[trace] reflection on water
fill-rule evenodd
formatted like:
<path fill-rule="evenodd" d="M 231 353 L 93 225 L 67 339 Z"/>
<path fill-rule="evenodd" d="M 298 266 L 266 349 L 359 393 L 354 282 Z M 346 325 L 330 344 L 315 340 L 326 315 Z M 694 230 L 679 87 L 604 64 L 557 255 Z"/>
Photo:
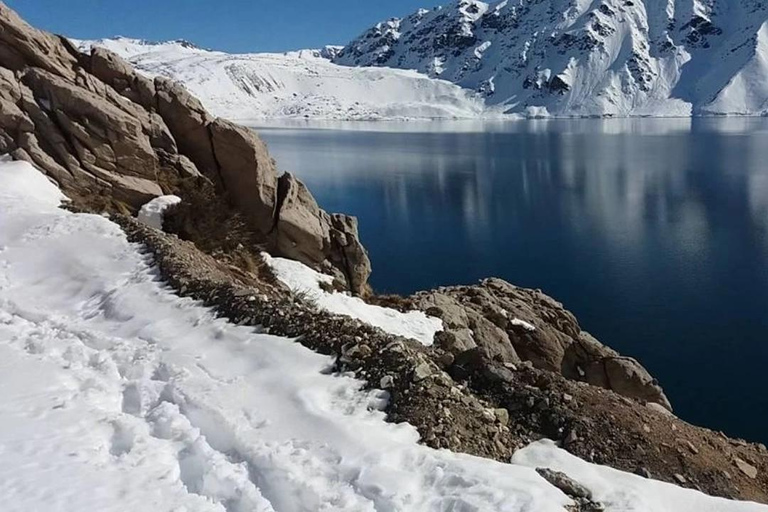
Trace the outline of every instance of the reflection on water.
<path fill-rule="evenodd" d="M 382 291 L 405 293 L 442 284 L 467 283 L 488 276 L 500 276 L 522 286 L 542 288 L 575 312 L 586 329 L 621 352 L 638 357 L 661 380 L 681 417 L 753 439 L 768 440 L 768 385 L 761 375 L 768 360 L 768 119 L 737 118 L 729 119 L 639 119 L 502 122 L 360 123 L 321 123 L 274 126 L 260 130 L 282 169 L 294 171 L 307 182 L 324 208 L 360 216 L 362 236 L 374 263 L 373 286 Z"/>

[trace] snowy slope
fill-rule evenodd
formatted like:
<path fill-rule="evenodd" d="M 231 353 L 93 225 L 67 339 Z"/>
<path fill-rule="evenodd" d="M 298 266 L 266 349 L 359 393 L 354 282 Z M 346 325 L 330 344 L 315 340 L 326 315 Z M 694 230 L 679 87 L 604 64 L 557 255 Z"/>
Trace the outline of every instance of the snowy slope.
<path fill-rule="evenodd" d="M 518 452 L 512 465 L 420 447 L 413 427 L 386 423 L 379 409 L 386 396 L 380 392 L 362 392 L 359 380 L 326 374 L 331 361 L 288 339 L 255 333 L 253 328 L 231 325 L 194 301 L 177 297 L 161 283 L 138 247 L 129 243 L 118 227 L 101 216 L 69 213 L 56 207 L 63 197 L 45 177 L 26 163 L 0 163 L 0 345 L 0 498 L 3 512 L 56 511 L 100 512 L 142 510 L 157 512 L 448 511 L 564 512 L 569 499 L 537 475 L 532 467 L 557 467 L 593 490 L 611 512 L 767 512 L 768 507 L 709 498 L 699 493 L 588 464 L 543 441 Z"/>
<path fill-rule="evenodd" d="M 353 68 L 335 65 L 327 59 L 341 49 L 335 47 L 278 54 L 245 54 L 237 55 L 200 49 L 184 41 L 156 43 L 124 38 L 94 41 L 73 41 L 85 52 L 93 45 L 106 47 L 128 60 L 138 69 L 150 75 L 164 75 L 181 82 L 215 115 L 241 121 L 270 118 L 361 119 L 367 120 L 417 118 L 472 118 L 484 113 L 484 101 L 473 93 L 448 82 L 433 80 L 417 72 L 376 68 Z"/>
<path fill-rule="evenodd" d="M 755 0 L 507 0 L 488 3 L 472 0 L 456 0 L 442 8 L 419 11 L 403 19 L 393 19 L 377 24 L 339 52 L 333 62 L 353 66 L 384 66 L 415 70 L 444 79 L 484 94 L 490 104 L 503 105 L 507 111 L 538 115 L 644 115 L 765 114 L 768 110 L 768 1 Z"/>

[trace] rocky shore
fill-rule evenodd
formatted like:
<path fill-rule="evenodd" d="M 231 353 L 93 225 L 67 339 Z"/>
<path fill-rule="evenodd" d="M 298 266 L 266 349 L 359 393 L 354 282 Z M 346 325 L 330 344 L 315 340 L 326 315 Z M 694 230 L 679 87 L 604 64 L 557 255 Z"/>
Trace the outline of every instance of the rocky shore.
<path fill-rule="evenodd" d="M 71 209 L 110 215 L 132 241 L 141 244 L 158 268 L 161 278 L 182 295 L 202 301 L 228 319 L 262 332 L 291 337 L 307 347 L 336 358 L 335 372 L 351 372 L 369 387 L 388 391 L 387 419 L 414 424 L 426 445 L 508 462 L 514 451 L 536 439 L 551 438 L 581 458 L 724 497 L 768 502 L 768 452 L 765 448 L 687 424 L 676 417 L 661 387 L 636 360 L 617 354 L 581 329 L 575 317 L 542 291 L 522 289 L 495 278 L 470 286 L 457 286 L 422 292 L 406 298 L 377 298 L 366 283 L 372 268 L 352 217 L 322 211 L 305 185 L 288 173 L 280 175 L 264 144 L 251 131 L 208 114 L 182 87 L 164 79 L 151 80 L 136 73 L 125 61 L 101 48 L 82 55 L 65 39 L 31 28 L 0 2 L 0 153 L 31 162 L 72 198 Z M 258 260 L 260 250 L 298 261 L 335 277 L 337 286 L 375 302 L 421 311 L 442 320 L 444 329 L 428 347 L 350 318 L 324 312 L 274 279 Z M 173 234 L 142 225 L 131 217 L 149 198 L 173 192 L 183 200 L 167 227 Z M 559 482 L 587 511 L 600 508 L 567 482 Z M 558 475 L 546 474 L 547 480 L 558 481 Z"/>

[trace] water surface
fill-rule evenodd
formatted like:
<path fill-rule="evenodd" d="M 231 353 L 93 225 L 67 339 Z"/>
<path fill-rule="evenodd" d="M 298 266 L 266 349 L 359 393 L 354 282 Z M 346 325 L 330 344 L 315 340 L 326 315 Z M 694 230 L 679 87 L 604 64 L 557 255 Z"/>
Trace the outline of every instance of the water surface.
<path fill-rule="evenodd" d="M 373 260 L 372 285 L 380 292 L 407 293 L 444 284 L 471 283 L 488 276 L 499 276 L 521 286 L 544 289 L 577 315 L 583 328 L 622 353 L 636 357 L 661 381 L 678 413 L 684 419 L 753 440 L 768 442 L 768 123 L 768 119 L 635 119 L 531 121 L 499 123 L 297 123 L 258 128 L 282 169 L 293 171 L 307 183 L 323 208 L 359 216 L 362 239 Z"/>

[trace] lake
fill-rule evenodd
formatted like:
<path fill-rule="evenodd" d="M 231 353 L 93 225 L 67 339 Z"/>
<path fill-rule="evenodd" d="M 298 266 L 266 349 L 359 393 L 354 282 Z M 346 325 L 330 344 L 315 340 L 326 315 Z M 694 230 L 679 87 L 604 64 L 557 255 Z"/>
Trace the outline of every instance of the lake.
<path fill-rule="evenodd" d="M 307 183 L 323 208 L 359 216 L 361 237 L 369 252 L 375 269 L 370 281 L 377 291 L 403 294 L 440 285 L 472 283 L 487 276 L 498 276 L 520 286 L 543 289 L 576 314 L 584 329 L 621 353 L 638 358 L 662 383 L 680 418 L 755 441 L 768 442 L 768 118 L 723 119 L 645 119 L 395 123 L 284 123 L 258 128 L 282 170 L 292 171 Z"/>

